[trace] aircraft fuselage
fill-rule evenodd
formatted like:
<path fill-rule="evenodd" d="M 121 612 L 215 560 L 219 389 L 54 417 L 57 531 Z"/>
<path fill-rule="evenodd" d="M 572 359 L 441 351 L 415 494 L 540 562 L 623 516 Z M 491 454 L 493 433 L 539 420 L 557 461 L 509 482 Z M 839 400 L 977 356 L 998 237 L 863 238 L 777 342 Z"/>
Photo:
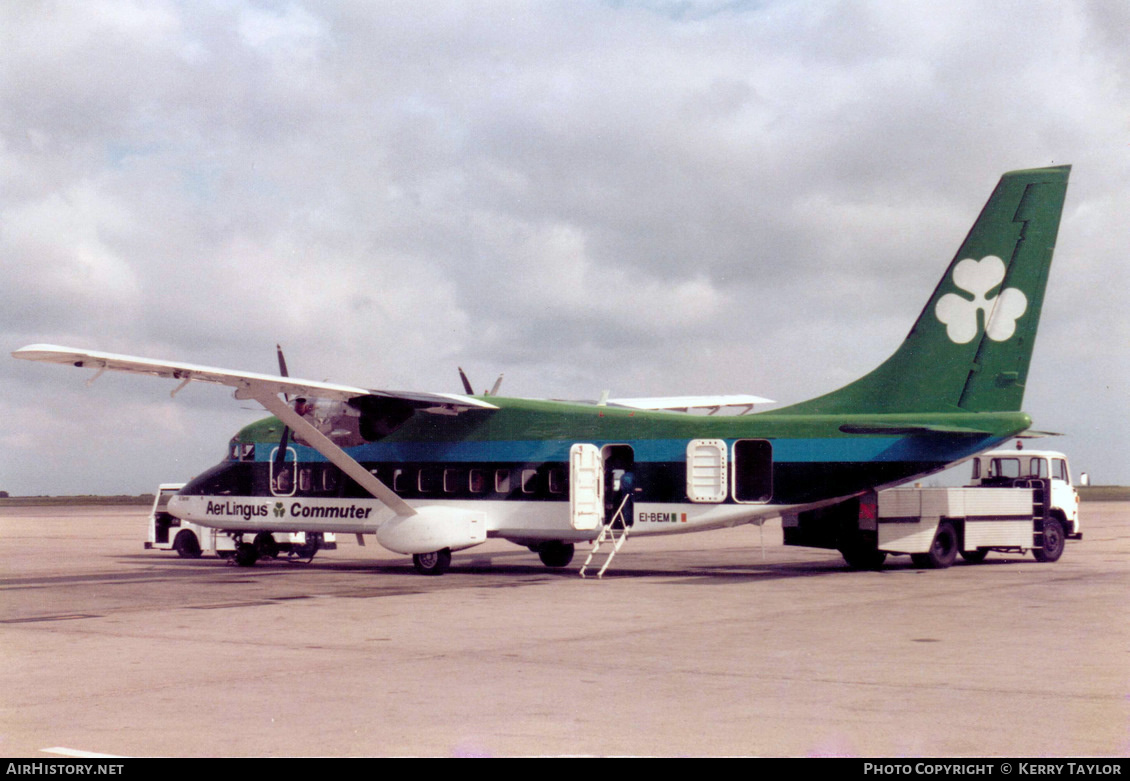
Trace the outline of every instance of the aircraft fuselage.
<path fill-rule="evenodd" d="M 819 505 L 934 472 L 997 445 L 1031 425 L 1024 412 L 880 415 L 782 415 L 710 416 L 547 401 L 491 398 L 498 410 L 463 412 L 455 416 L 417 412 L 386 437 L 347 448 L 347 453 L 414 507 L 461 506 L 483 511 L 488 534 L 526 542 L 549 539 L 568 541 L 592 540 L 599 530 L 574 528 L 569 499 L 578 479 L 570 462 L 570 450 L 580 442 L 599 449 L 608 512 L 612 512 L 623 472 L 633 475 L 629 521 L 635 534 L 679 533 L 735 525 Z M 244 428 L 232 441 L 227 460 L 190 482 L 171 506 L 173 512 L 195 522 L 235 530 L 289 529 L 315 531 L 372 532 L 393 514 L 314 449 L 289 440 L 285 460 L 278 457 L 282 424 L 273 417 Z M 714 443 L 726 463 L 713 496 L 698 496 L 687 475 L 696 468 L 693 443 Z M 901 431 L 910 433 L 845 433 L 844 429 Z"/>

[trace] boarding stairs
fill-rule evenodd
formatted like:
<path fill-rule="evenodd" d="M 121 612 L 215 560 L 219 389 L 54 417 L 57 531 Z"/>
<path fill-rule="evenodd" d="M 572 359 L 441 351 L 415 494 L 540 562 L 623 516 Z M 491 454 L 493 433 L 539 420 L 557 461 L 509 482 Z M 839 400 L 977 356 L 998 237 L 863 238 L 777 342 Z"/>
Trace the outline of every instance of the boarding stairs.
<path fill-rule="evenodd" d="M 625 495 L 612 519 L 604 525 L 583 565 L 580 569 L 580 577 L 585 578 L 589 577 L 591 564 L 594 569 L 597 563 L 601 563 L 596 575 L 598 579 L 602 577 L 615 555 L 624 544 L 628 536 L 629 528 L 625 520 L 624 511 L 630 497 Z M 603 554 L 604 559 L 594 563 L 594 558 Z"/>

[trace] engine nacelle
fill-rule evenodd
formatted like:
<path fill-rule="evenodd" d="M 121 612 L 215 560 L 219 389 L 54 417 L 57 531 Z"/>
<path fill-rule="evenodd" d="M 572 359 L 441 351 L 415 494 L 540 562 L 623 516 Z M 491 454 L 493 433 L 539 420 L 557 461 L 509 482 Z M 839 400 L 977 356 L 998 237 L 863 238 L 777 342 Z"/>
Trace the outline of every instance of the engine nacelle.
<path fill-rule="evenodd" d="M 433 506 L 416 508 L 417 514 L 409 517 L 399 516 L 381 525 L 376 534 L 379 544 L 391 551 L 404 554 L 422 554 L 448 549 L 455 551 L 475 546 L 486 541 L 486 513 L 482 511 Z"/>

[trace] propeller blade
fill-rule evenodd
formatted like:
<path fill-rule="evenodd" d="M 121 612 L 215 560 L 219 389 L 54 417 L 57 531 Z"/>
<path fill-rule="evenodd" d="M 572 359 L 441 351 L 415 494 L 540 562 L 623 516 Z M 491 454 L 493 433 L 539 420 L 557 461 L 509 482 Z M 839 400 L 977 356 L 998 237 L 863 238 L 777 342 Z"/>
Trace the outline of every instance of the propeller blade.
<path fill-rule="evenodd" d="M 289 438 L 290 432 L 289 427 L 284 426 L 275 459 L 276 461 L 276 466 L 282 465 L 285 462 L 286 454 L 289 444 Z"/>
<path fill-rule="evenodd" d="M 496 396 L 503 380 L 504 374 L 500 374 L 495 383 L 491 389 L 486 395 L 491 396 Z"/>
<path fill-rule="evenodd" d="M 289 377 L 289 375 L 281 345 L 276 344 L 280 375 L 284 377 Z"/>
<path fill-rule="evenodd" d="M 467 395 L 475 395 L 471 384 L 467 376 L 461 367 L 457 367 L 465 391 Z"/>
<path fill-rule="evenodd" d="M 276 473 L 279 473 L 285 467 L 287 448 L 288 450 L 290 432 L 289 427 L 284 425 L 277 452 L 275 461 Z M 281 345 L 276 344 L 277 355 L 280 375 L 287 378 L 289 375 Z M 289 394 L 283 394 L 286 401 L 290 401 Z"/>

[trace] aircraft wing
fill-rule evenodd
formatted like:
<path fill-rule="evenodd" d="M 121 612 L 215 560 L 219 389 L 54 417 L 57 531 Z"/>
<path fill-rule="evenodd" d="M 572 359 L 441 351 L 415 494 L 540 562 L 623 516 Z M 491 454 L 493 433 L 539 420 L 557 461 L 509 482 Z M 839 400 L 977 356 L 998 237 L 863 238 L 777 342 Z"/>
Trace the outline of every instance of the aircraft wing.
<path fill-rule="evenodd" d="M 407 391 L 374 390 L 340 384 L 223 369 L 192 364 L 165 361 L 37 343 L 11 353 L 15 358 L 99 369 L 144 374 L 179 380 L 183 383 L 173 393 L 188 382 L 194 381 L 226 385 L 239 390 L 254 389 L 256 393 L 286 394 L 290 396 L 304 396 L 344 401 L 370 396 L 405 400 L 420 406 L 459 408 L 497 409 L 496 405 L 468 396 L 454 394 Z"/>
<path fill-rule="evenodd" d="M 364 398 L 392 398 L 402 400 L 424 410 L 452 414 L 469 409 L 498 409 L 495 405 L 471 397 L 452 394 L 372 390 L 352 386 L 231 370 L 42 344 L 26 346 L 12 353 L 15 358 L 98 369 L 91 381 L 104 371 L 110 370 L 164 377 L 182 381 L 170 394 L 174 395 L 188 383 L 194 381 L 225 385 L 235 388 L 236 399 L 255 399 L 366 490 L 400 516 L 413 516 L 416 511 L 279 397 L 281 393 L 293 397 L 307 396 L 348 402 Z"/>

